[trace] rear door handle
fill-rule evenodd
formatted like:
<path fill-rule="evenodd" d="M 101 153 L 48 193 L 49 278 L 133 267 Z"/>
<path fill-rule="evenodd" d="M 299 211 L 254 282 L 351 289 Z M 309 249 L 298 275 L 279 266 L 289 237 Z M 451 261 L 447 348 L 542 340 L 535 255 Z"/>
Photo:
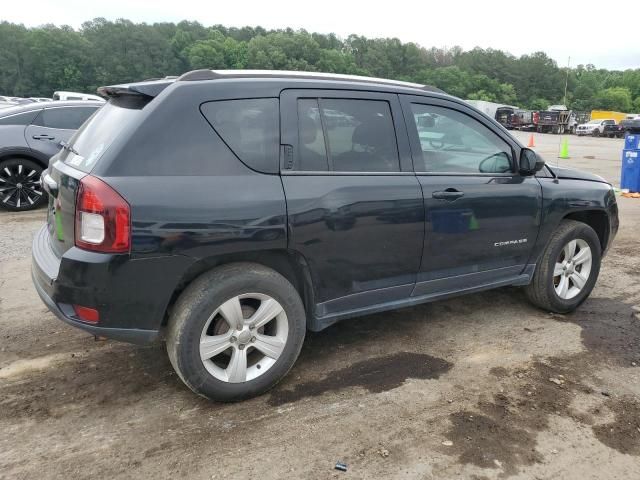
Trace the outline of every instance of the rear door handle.
<path fill-rule="evenodd" d="M 464 196 L 464 192 L 459 191 L 453 188 L 449 188 L 443 191 L 437 191 L 432 193 L 432 198 L 436 199 L 440 199 L 449 201 L 453 201 Z"/>
<path fill-rule="evenodd" d="M 32 137 L 33 139 L 42 140 L 54 140 L 55 138 L 55 137 L 45 134 L 41 134 L 39 135 L 33 135 Z"/>

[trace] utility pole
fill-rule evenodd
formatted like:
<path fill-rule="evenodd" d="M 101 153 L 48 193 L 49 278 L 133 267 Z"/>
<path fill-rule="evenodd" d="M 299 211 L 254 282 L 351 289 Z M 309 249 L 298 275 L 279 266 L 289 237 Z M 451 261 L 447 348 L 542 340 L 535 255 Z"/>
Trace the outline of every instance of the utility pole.
<path fill-rule="evenodd" d="M 569 56 L 567 65 L 566 74 L 565 84 L 564 95 L 564 102 L 563 102 L 566 107 L 567 104 L 567 95 L 568 83 L 568 79 L 570 67 L 570 56 Z"/>

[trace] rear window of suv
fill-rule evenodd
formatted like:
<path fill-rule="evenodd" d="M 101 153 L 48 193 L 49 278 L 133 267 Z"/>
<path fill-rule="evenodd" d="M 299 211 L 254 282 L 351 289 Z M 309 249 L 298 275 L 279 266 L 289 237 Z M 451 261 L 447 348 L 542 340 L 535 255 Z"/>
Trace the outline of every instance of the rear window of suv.
<path fill-rule="evenodd" d="M 265 172 L 277 172 L 279 160 L 280 131 L 279 126 L 279 102 L 277 98 L 255 98 L 207 102 L 201 106 L 202 113 L 218 134 L 241 161 L 254 170 Z"/>
<path fill-rule="evenodd" d="M 134 98 L 122 101 L 112 100 L 105 104 L 88 120 L 82 126 L 71 139 L 69 143 L 73 151 L 68 151 L 63 157 L 64 163 L 87 173 L 91 171 L 101 157 L 118 135 L 128 127 L 140 115 L 142 107 L 147 103 Z"/>

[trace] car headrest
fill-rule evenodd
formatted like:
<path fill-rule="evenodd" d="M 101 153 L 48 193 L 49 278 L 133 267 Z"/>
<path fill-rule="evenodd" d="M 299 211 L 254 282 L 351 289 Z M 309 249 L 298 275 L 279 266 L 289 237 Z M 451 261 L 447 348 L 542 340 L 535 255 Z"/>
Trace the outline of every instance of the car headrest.
<path fill-rule="evenodd" d="M 313 143 L 316 139 L 318 130 L 318 126 L 316 121 L 310 117 L 305 115 L 299 118 L 299 134 L 300 140 L 303 144 L 307 145 Z"/>
<path fill-rule="evenodd" d="M 389 138 L 389 132 L 384 118 L 380 117 L 374 117 L 372 118 L 367 118 L 366 122 L 356 126 L 352 135 L 352 143 L 377 149 L 385 148 L 387 146 Z"/>

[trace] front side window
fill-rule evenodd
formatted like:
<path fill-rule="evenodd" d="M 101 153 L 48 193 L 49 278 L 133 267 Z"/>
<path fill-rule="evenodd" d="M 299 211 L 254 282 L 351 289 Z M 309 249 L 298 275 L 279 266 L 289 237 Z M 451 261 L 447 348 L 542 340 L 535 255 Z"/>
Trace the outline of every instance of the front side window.
<path fill-rule="evenodd" d="M 65 107 L 44 109 L 41 113 L 32 124 L 39 126 L 57 129 L 76 130 L 99 108 L 96 106 L 87 106 L 85 107 Z"/>
<path fill-rule="evenodd" d="M 423 157 L 416 159 L 415 170 L 419 172 L 473 174 L 482 173 L 506 173 L 511 172 L 511 148 L 505 141 L 479 122 L 466 114 L 447 108 L 430 105 L 418 104 L 412 104 L 411 107 Z"/>
<path fill-rule="evenodd" d="M 328 170 L 340 172 L 399 172 L 399 159 L 394 126 L 389 103 L 385 101 L 353 99 L 322 99 L 298 99 L 298 121 L 299 131 L 298 154 L 298 170 L 324 171 Z"/>

